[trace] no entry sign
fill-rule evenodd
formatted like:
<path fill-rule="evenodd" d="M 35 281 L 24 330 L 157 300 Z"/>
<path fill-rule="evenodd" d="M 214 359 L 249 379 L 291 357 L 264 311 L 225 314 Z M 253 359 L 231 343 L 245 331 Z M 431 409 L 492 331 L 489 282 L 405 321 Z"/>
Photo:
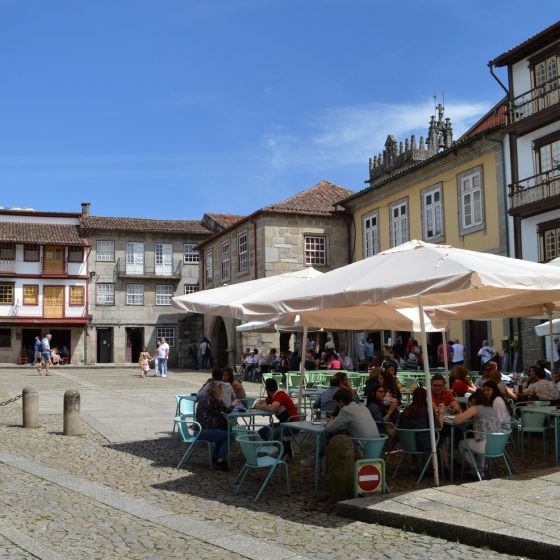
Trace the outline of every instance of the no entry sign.
<path fill-rule="evenodd" d="M 376 459 L 378 460 L 361 460 L 356 462 L 355 467 L 355 495 L 363 495 L 382 491 L 383 487 L 384 465 L 382 460 Z"/>

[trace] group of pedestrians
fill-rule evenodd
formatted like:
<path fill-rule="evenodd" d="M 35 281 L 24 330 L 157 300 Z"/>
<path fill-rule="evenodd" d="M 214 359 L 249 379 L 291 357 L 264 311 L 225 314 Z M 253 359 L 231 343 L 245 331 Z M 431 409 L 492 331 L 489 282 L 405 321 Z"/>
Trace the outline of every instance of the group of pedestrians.
<path fill-rule="evenodd" d="M 34 360 L 33 365 L 37 365 L 37 371 L 41 376 L 43 368 L 45 371 L 45 375 L 50 376 L 49 370 L 52 364 L 51 355 L 51 342 L 52 336 L 49 332 L 42 340 L 39 336 L 35 336 L 34 349 Z"/>
<path fill-rule="evenodd" d="M 148 377 L 150 370 L 150 362 L 155 362 L 155 376 L 167 377 L 167 370 L 169 351 L 169 345 L 164 337 L 156 340 L 156 351 L 152 357 L 145 346 L 139 356 L 139 364 L 141 377 Z"/>

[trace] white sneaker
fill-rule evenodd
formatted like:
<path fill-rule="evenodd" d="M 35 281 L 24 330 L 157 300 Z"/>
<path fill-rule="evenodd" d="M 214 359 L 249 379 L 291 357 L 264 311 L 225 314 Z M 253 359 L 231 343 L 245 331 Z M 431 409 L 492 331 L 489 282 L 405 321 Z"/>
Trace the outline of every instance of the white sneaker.
<path fill-rule="evenodd" d="M 167 377 L 167 374 L 162 374 L 161 377 Z"/>

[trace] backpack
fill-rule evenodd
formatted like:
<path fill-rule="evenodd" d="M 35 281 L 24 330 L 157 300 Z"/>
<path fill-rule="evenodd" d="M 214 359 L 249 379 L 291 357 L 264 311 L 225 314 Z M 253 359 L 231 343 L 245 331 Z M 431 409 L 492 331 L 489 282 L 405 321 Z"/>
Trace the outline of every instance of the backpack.
<path fill-rule="evenodd" d="M 44 345 L 43 344 L 42 340 L 40 340 L 39 343 L 38 350 L 39 352 L 43 352 Z"/>

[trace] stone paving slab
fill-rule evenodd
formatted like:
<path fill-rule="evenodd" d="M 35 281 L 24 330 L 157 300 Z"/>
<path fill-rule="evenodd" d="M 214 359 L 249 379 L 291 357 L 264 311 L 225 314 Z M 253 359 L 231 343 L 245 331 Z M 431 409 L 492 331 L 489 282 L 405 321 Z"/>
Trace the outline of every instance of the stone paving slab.
<path fill-rule="evenodd" d="M 396 527 L 405 527 L 415 531 L 441 536 L 476 546 L 487 546 L 498 551 L 511 554 L 520 554 L 532 558 L 559 557 L 560 551 L 560 473 L 548 469 L 531 478 L 524 476 L 496 479 L 457 486 L 448 486 L 382 496 L 353 499 L 337 503 L 337 514 L 354 519 Z M 542 497 L 554 495 L 555 499 L 542 503 Z"/>

